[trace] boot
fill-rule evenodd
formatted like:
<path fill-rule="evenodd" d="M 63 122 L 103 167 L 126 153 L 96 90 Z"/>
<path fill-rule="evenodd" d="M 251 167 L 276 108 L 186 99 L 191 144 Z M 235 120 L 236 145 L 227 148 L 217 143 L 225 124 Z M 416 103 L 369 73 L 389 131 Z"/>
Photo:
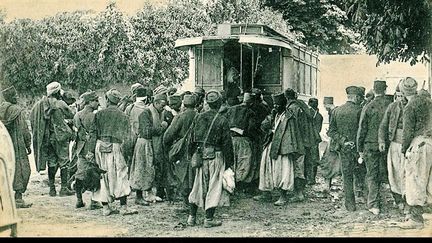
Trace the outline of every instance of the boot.
<path fill-rule="evenodd" d="M 121 205 L 120 208 L 119 213 L 120 211 L 120 214 L 124 215 L 128 215 L 137 214 L 138 212 L 138 211 L 130 209 L 129 209 L 127 205 Z"/>
<path fill-rule="evenodd" d="M 207 228 L 221 226 L 222 224 L 222 222 L 214 219 L 213 218 L 211 219 L 205 218 L 204 223 L 204 227 Z"/>
<path fill-rule="evenodd" d="M 117 214 L 120 212 L 117 210 L 112 208 L 109 204 L 105 204 L 104 206 L 103 204 L 103 216 L 108 216 L 113 214 Z"/>
<path fill-rule="evenodd" d="M 48 182 L 50 190 L 49 191 L 49 196 L 54 197 L 57 195 L 56 189 L 55 186 L 55 181 L 56 167 L 48 167 Z"/>
<path fill-rule="evenodd" d="M 255 196 L 252 198 L 256 201 L 259 201 L 268 202 L 272 200 L 272 196 L 270 192 L 266 191 L 263 191 L 260 195 L 256 196 Z"/>
<path fill-rule="evenodd" d="M 189 215 L 187 221 L 187 225 L 190 226 L 195 226 L 196 224 L 196 216 Z"/>
<path fill-rule="evenodd" d="M 77 199 L 76 208 L 80 208 L 85 207 L 85 205 L 82 199 L 83 198 L 79 198 Z"/>
<path fill-rule="evenodd" d="M 68 174 L 67 169 L 61 169 L 60 174 L 61 172 L 61 189 L 59 195 L 62 196 L 67 196 L 74 195 L 74 192 L 70 191 L 68 188 Z"/>
<path fill-rule="evenodd" d="M 91 199 L 90 210 L 94 210 L 98 209 L 103 208 L 100 204 L 99 202 L 92 200 Z"/>
<path fill-rule="evenodd" d="M 135 204 L 144 206 L 148 206 L 149 204 L 148 202 L 143 199 L 142 191 L 141 190 L 137 190 L 136 195 Z"/>
<path fill-rule="evenodd" d="M 277 201 L 273 204 L 276 206 L 280 206 L 284 205 L 287 201 L 286 196 L 286 192 L 283 190 L 280 191 L 280 196 L 278 200 L 279 201 Z"/>

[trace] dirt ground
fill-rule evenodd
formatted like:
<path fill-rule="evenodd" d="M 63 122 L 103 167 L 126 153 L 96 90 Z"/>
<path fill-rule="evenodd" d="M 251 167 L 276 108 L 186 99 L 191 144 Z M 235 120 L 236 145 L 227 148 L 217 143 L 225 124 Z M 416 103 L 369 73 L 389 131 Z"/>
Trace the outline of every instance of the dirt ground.
<path fill-rule="evenodd" d="M 148 206 L 140 206 L 134 205 L 134 193 L 128 198 L 129 205 L 134 209 L 138 210 L 138 214 L 126 216 L 119 215 L 101 216 L 102 210 L 89 210 L 90 192 L 84 193 L 84 199 L 87 204 L 85 208 L 75 209 L 76 196 L 60 197 L 50 197 L 48 193 L 47 176 L 33 171 L 28 189 L 24 196 L 27 202 L 33 202 L 33 207 L 26 209 L 19 209 L 18 214 L 22 221 L 18 227 L 18 237 L 25 237 L 141 237 L 377 237 L 381 236 L 394 237 L 432 236 L 432 221 L 426 221 L 426 227 L 421 230 L 402 230 L 396 227 L 394 223 L 403 221 L 403 215 L 393 207 L 390 192 L 386 191 L 385 196 L 387 203 L 384 212 L 378 216 L 374 216 L 366 210 L 365 204 L 359 204 L 357 212 L 349 212 L 345 210 L 342 203 L 341 178 L 337 178 L 328 194 L 323 192 L 324 186 L 323 180 L 318 174 L 318 184 L 307 189 L 306 194 L 307 198 L 305 202 L 299 203 L 289 203 L 281 207 L 275 206 L 271 203 L 258 202 L 253 200 L 251 195 L 239 193 L 231 197 L 231 206 L 216 210 L 216 217 L 223 221 L 223 226 L 209 229 L 202 227 L 204 211 L 198 210 L 198 225 L 194 227 L 184 227 L 188 215 L 181 213 L 177 213 L 175 209 L 180 207 L 180 201 L 170 205 L 168 202 L 155 203 Z M 274 194 L 274 200 L 277 200 L 277 194 Z M 115 205 L 120 206 L 117 201 Z M 2 236 L 7 235 L 5 231 Z M 60 179 L 57 177 L 58 184 Z"/>

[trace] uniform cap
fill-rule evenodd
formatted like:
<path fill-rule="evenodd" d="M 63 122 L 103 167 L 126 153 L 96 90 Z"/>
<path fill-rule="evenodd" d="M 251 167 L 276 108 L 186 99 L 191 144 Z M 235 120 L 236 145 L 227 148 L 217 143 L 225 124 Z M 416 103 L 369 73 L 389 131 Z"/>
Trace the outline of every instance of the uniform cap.
<path fill-rule="evenodd" d="M 359 95 L 361 96 L 363 93 L 361 89 L 359 87 L 355 86 L 348 86 L 346 89 L 346 94 L 350 94 Z"/>
<path fill-rule="evenodd" d="M 379 80 L 375 80 L 374 83 L 373 89 L 376 91 L 383 91 L 387 88 L 386 81 Z"/>
<path fill-rule="evenodd" d="M 175 104 L 181 103 L 181 96 L 179 95 L 172 95 L 168 97 L 168 101 L 170 105 Z"/>
<path fill-rule="evenodd" d="M 326 104 L 334 104 L 334 98 L 332 97 L 324 97 L 323 99 L 323 103 Z"/>
<path fill-rule="evenodd" d="M 222 98 L 221 97 L 220 93 L 216 90 L 210 90 L 206 95 L 206 102 L 209 103 L 213 103 L 218 101 Z"/>
<path fill-rule="evenodd" d="M 152 100 L 156 101 L 163 100 L 167 101 L 167 97 L 166 93 L 159 93 L 154 95 L 154 99 Z"/>
<path fill-rule="evenodd" d="M 183 103 L 184 105 L 188 105 L 195 106 L 196 104 L 196 96 L 192 94 L 188 94 L 184 95 L 183 99 Z"/>
<path fill-rule="evenodd" d="M 80 96 L 80 99 L 82 99 L 82 101 L 87 102 L 85 103 L 93 101 L 98 100 L 98 97 L 95 91 L 88 91 L 84 93 Z"/>
<path fill-rule="evenodd" d="M 122 99 L 122 95 L 121 94 L 118 90 L 114 89 L 110 89 L 110 90 L 106 92 L 106 98 L 111 102 L 117 105 L 120 101 Z"/>

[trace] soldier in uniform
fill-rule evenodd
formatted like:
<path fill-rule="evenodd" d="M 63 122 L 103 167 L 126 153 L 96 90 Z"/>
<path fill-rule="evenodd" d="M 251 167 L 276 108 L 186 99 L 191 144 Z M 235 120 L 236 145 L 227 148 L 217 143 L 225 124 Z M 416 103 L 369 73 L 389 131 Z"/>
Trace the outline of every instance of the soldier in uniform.
<path fill-rule="evenodd" d="M 195 125 L 192 129 L 192 154 L 197 149 L 201 149 L 203 156 L 203 163 L 196 168 L 196 174 L 192 190 L 189 196 L 190 208 L 190 213 L 187 221 L 188 225 L 192 226 L 196 224 L 196 215 L 198 207 L 205 209 L 205 214 L 204 227 L 212 227 L 219 226 L 223 223 L 214 219 L 215 210 L 220 202 L 222 194 L 222 182 L 224 169 L 232 166 L 234 157 L 232 140 L 229 131 L 229 124 L 227 119 L 218 113 L 221 103 L 221 96 L 218 91 L 212 90 L 206 94 L 206 101 L 209 106 L 209 110 L 198 115 Z"/>
<path fill-rule="evenodd" d="M 310 149 L 310 155 L 311 155 L 309 160 L 305 160 L 305 170 L 307 182 L 308 185 L 312 185 L 316 184 L 316 178 L 318 163 L 320 158 L 319 151 L 319 143 L 313 143 Z M 315 135 L 320 138 L 320 134 L 322 127 L 323 120 L 323 116 L 319 113 L 318 104 L 318 99 L 314 98 L 310 98 L 308 101 L 309 111 L 311 115 L 313 126 L 315 130 Z"/>
<path fill-rule="evenodd" d="M 367 170 L 366 177 L 368 188 L 368 192 L 367 205 L 370 212 L 376 215 L 380 214 L 380 195 L 381 185 L 387 182 L 387 170 L 386 157 L 385 153 L 379 151 L 378 140 L 378 132 L 380 124 L 387 108 L 391 102 L 385 97 L 385 93 L 387 86 L 385 81 L 375 80 L 373 89 L 375 98 L 364 107 L 361 114 L 359 126 L 357 134 L 357 147 L 360 157 L 365 161 Z"/>
<path fill-rule="evenodd" d="M 234 154 L 234 169 L 236 182 L 238 183 L 237 188 L 241 189 L 245 189 L 246 178 L 249 174 L 252 167 L 252 138 L 258 135 L 254 134 L 256 123 L 256 115 L 252 108 L 253 102 L 253 98 L 250 93 L 245 93 L 243 103 L 229 108 L 225 116 L 229 122 L 230 132 L 232 138 Z"/>
<path fill-rule="evenodd" d="M 405 184 L 407 189 L 405 193 L 407 203 L 410 207 L 410 212 L 409 219 L 398 226 L 405 229 L 424 228 L 424 220 L 423 215 L 425 206 L 432 204 L 432 196 L 429 189 L 432 188 L 432 176 L 430 172 L 432 167 L 432 99 L 416 94 L 417 86 L 416 80 L 410 77 L 406 77 L 400 84 L 400 88 L 408 102 L 404 109 L 403 120 L 402 152 L 405 156 Z"/>
<path fill-rule="evenodd" d="M 163 120 L 162 113 L 167 102 L 167 97 L 165 93 L 160 93 L 154 96 L 153 104 L 145 108 L 138 116 L 138 127 L 139 135 L 135 146 L 134 153 L 130 170 L 130 176 L 131 186 L 134 191 L 136 191 L 138 204 L 145 205 L 144 200 L 151 202 L 158 201 L 162 201 L 162 198 L 166 195 L 165 192 L 166 173 L 165 166 L 167 163 L 162 141 L 164 133 L 168 126 L 167 122 Z M 157 191 L 157 195 L 153 195 L 152 187 L 155 186 Z M 147 194 L 143 201 L 143 191 Z"/>
<path fill-rule="evenodd" d="M 400 210 L 404 210 L 404 201 L 402 197 L 404 189 L 404 162 L 403 155 L 401 150 L 402 146 L 403 124 L 403 109 L 407 102 L 400 90 L 398 85 L 396 89 L 396 100 L 389 105 L 381 122 L 378 135 L 379 149 L 382 152 L 387 152 L 387 160 L 388 178 L 391 190 L 396 204 Z"/>
<path fill-rule="evenodd" d="M 77 129 L 76 144 L 77 170 L 75 174 L 75 188 L 77 199 L 76 208 L 80 208 L 85 206 L 82 197 L 82 192 L 88 189 L 93 191 L 99 189 L 91 186 L 98 184 L 93 181 L 99 182 L 100 178 L 97 173 L 102 171 L 95 168 L 95 156 L 94 156 L 96 141 L 95 112 L 99 106 L 99 98 L 93 90 L 85 93 L 81 96 L 84 108 L 74 116 L 74 125 Z M 101 207 L 96 201 L 91 200 L 90 209 L 96 209 Z M 92 173 L 96 171 L 96 175 Z M 86 184 L 85 182 L 91 182 Z"/>
<path fill-rule="evenodd" d="M 177 140 L 185 136 L 188 131 L 193 124 L 194 119 L 198 113 L 195 109 L 196 103 L 196 96 L 189 94 L 183 97 L 183 105 L 185 108 L 185 110 L 175 117 L 171 124 L 167 129 L 164 134 L 163 141 L 166 148 L 170 148 Z M 192 188 L 195 174 L 194 171 L 190 165 L 190 157 L 186 156 L 188 155 L 187 151 L 178 162 L 174 162 L 175 164 L 174 172 L 179 182 L 178 189 L 183 199 L 183 211 L 189 211 L 189 206 L 188 197 Z"/>
<path fill-rule="evenodd" d="M 130 184 L 128 178 L 128 170 L 127 165 L 121 150 L 121 144 L 123 143 L 125 134 L 129 133 L 130 126 L 128 117 L 118 108 L 118 104 L 121 98 L 121 93 L 113 88 L 104 94 L 107 102 L 107 107 L 98 111 L 95 116 L 95 123 L 97 138 L 95 149 L 95 160 L 99 168 L 106 171 L 100 180 L 100 187 L 93 195 L 93 200 L 102 202 L 103 208 L 103 215 L 106 216 L 119 212 L 112 208 L 110 204 L 115 200 L 120 200 L 120 213 L 124 215 L 134 214 L 136 211 L 130 210 L 127 206 L 127 196 L 131 193 Z"/>
<path fill-rule="evenodd" d="M 361 108 L 357 101 L 357 96 L 361 96 L 361 90 L 355 86 L 350 86 L 346 88 L 347 102 L 333 110 L 328 133 L 331 138 L 332 147 L 334 147 L 335 151 L 339 153 L 341 162 L 344 187 L 343 185 L 345 200 L 345 208 L 349 211 L 355 211 L 356 207 L 354 191 L 354 172 L 357 162 L 356 139 L 357 131 L 361 112 Z"/>

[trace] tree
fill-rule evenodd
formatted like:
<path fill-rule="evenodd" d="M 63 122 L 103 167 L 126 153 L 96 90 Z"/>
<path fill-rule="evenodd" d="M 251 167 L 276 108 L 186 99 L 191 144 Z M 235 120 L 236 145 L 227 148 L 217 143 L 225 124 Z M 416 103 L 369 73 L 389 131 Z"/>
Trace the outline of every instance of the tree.
<path fill-rule="evenodd" d="M 206 4 L 207 11 L 212 23 L 216 24 L 227 23 L 249 23 L 264 24 L 287 36 L 287 37 L 295 40 L 302 36 L 302 33 L 294 31 L 292 27 L 287 24 L 283 17 L 282 13 L 268 7 L 264 6 L 263 1 L 259 0 L 209 0 Z"/>
<path fill-rule="evenodd" d="M 387 63 L 393 60 L 397 60 L 405 62 L 409 61 L 412 66 L 419 61 L 430 61 L 430 55 L 432 51 L 432 2 L 429 0 L 411 0 L 407 1 L 401 0 L 395 0 L 391 1 L 383 0 L 345 0 L 345 7 L 347 10 L 349 18 L 353 21 L 361 34 L 361 41 L 365 44 L 369 54 L 377 54 L 379 63 Z"/>
<path fill-rule="evenodd" d="M 345 12 L 339 7 L 339 1 L 333 0 L 295 0 L 291 1 L 277 0 L 266 0 L 265 4 L 273 9 L 280 11 L 290 27 L 290 31 L 297 33 L 301 33 L 300 41 L 307 45 L 319 50 L 322 53 L 341 54 L 352 53 L 358 51 L 356 43 L 356 34 L 351 27 Z"/>

